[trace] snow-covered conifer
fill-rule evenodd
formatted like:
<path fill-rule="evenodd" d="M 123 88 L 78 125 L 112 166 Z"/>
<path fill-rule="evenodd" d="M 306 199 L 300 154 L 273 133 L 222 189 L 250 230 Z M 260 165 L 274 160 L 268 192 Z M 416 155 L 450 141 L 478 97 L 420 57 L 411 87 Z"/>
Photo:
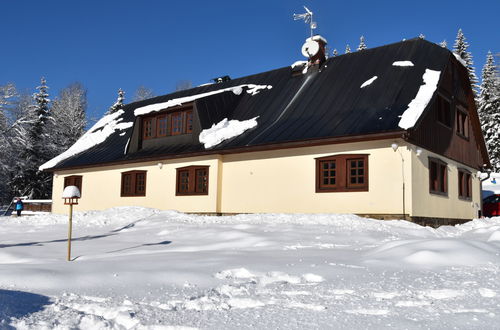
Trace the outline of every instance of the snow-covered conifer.
<path fill-rule="evenodd" d="M 485 64 L 482 70 L 482 82 L 480 86 L 480 93 L 478 99 L 478 110 L 484 137 L 489 154 L 492 166 L 495 172 L 500 172 L 500 101 L 500 95 L 499 72 L 497 67 L 495 64 L 493 54 L 488 52 Z"/>
<path fill-rule="evenodd" d="M 443 40 L 439 45 L 444 48 L 447 48 L 448 46 L 447 41 L 445 40 Z"/>
<path fill-rule="evenodd" d="M 364 36 L 361 36 L 360 38 L 360 42 L 358 47 L 357 50 L 358 51 L 364 50 L 368 48 L 367 47 L 366 45 Z"/>
<path fill-rule="evenodd" d="M 418 37 L 420 39 L 425 39 L 425 35 L 421 33 L 420 33 Z"/>
<path fill-rule="evenodd" d="M 116 101 L 109 109 L 107 113 L 110 114 L 114 113 L 119 110 L 123 108 L 124 104 L 124 100 L 125 98 L 124 96 L 125 92 L 120 88 L 118 91 L 118 96 Z"/>
<path fill-rule="evenodd" d="M 473 64 L 472 54 L 468 51 L 469 45 L 461 29 L 459 29 L 457 35 L 453 48 L 453 52 L 459 56 L 466 63 L 466 67 L 468 71 L 470 82 L 473 90 L 477 95 L 477 87 L 478 81 Z"/>
<path fill-rule="evenodd" d="M 333 56 L 335 57 L 339 55 L 337 49 L 334 49 L 333 52 Z"/>
<path fill-rule="evenodd" d="M 49 128 L 49 123 L 52 119 L 50 113 L 49 104 L 50 100 L 47 90 L 46 80 L 42 77 L 41 85 L 36 88 L 38 90 L 33 96 L 34 104 L 29 110 L 31 113 L 27 116 L 27 122 L 22 129 L 26 130 L 26 136 L 18 137 L 15 142 L 18 143 L 19 150 L 17 156 L 24 162 L 18 162 L 15 167 L 15 172 L 11 181 L 11 185 L 16 195 L 26 195 L 35 198 L 49 198 L 51 194 L 52 182 L 52 175 L 39 171 L 38 167 L 50 159 L 55 156 Z"/>
<path fill-rule="evenodd" d="M 345 50 L 345 54 L 351 53 L 351 49 L 349 45 L 350 44 L 347 44 Z"/>

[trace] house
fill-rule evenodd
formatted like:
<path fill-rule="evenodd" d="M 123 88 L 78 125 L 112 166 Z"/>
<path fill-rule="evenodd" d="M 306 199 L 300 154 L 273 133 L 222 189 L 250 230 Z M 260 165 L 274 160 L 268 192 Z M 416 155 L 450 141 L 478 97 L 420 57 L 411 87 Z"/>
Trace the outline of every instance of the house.
<path fill-rule="evenodd" d="M 77 210 L 93 210 L 132 205 L 207 214 L 265 213 L 352 213 L 384 219 L 404 218 L 422 224 L 453 224 L 467 221 L 480 215 L 480 180 L 476 172 L 490 165 L 466 69 L 449 50 L 422 39 L 414 39 L 326 59 L 324 48 L 327 40 L 316 36 L 307 40 L 301 51 L 309 61 L 233 80 L 226 77 L 214 83 L 129 104 L 114 114 L 105 116 L 70 149 L 40 168 L 53 173 L 53 212 L 66 213 L 61 195 L 66 185 L 77 185 L 83 192 Z"/>

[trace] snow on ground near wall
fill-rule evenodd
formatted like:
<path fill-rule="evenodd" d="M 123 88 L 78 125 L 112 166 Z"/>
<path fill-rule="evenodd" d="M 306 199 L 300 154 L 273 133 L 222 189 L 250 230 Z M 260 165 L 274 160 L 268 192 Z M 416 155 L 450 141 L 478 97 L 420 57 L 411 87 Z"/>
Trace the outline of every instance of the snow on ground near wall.
<path fill-rule="evenodd" d="M 398 125 L 403 129 L 407 129 L 413 127 L 416 123 L 430 101 L 433 95 L 436 90 L 440 75 L 440 71 L 426 69 L 426 70 L 423 76 L 423 80 L 424 84 L 420 86 L 416 96 L 410 103 L 404 113 L 403 113 Z"/>
<path fill-rule="evenodd" d="M 138 116 L 166 109 L 170 107 L 183 105 L 182 104 L 194 101 L 198 99 L 217 94 L 230 91 L 237 95 L 241 94 L 244 88 L 246 88 L 246 92 L 253 96 L 257 94 L 264 89 L 270 89 L 273 87 L 270 85 L 241 84 L 243 85 L 226 88 L 204 93 L 187 96 L 169 100 L 170 101 L 159 103 L 153 104 L 142 107 L 137 108 L 134 112 L 135 116 Z"/>
<path fill-rule="evenodd" d="M 395 66 L 399 66 L 404 67 L 409 66 L 411 67 L 415 65 L 410 61 L 396 61 L 391 65 Z"/>
<path fill-rule="evenodd" d="M 68 217 L 64 215 L 40 215 L 16 218 L 2 218 L 0 229 L 0 328 L 33 329 L 194 329 L 383 329 L 497 329 L 500 321 L 500 282 L 500 218 L 475 220 L 459 226 L 434 229 L 403 221 L 380 221 L 349 215 L 321 214 L 259 214 L 216 217 L 189 215 L 177 212 L 133 207 L 116 208 L 103 211 L 79 212 L 76 205 L 73 223 L 72 263 L 65 261 Z"/>
<path fill-rule="evenodd" d="M 363 83 L 360 87 L 361 88 L 363 88 L 372 84 L 378 77 L 376 76 L 373 77 Z"/>
<path fill-rule="evenodd" d="M 40 166 L 39 170 L 49 169 L 55 166 L 62 161 L 91 148 L 103 142 L 112 134 L 116 131 L 124 130 L 133 126 L 133 122 L 122 122 L 124 118 L 120 117 L 125 113 L 122 109 L 114 113 L 104 116 L 73 145 L 67 150 L 61 154 Z"/>
<path fill-rule="evenodd" d="M 235 137 L 241 134 L 247 130 L 257 126 L 258 125 L 257 120 L 258 116 L 248 120 L 243 121 L 233 120 L 229 120 L 226 118 L 216 124 L 213 124 L 210 129 L 205 129 L 200 133 L 199 137 L 199 141 L 203 144 L 205 148 L 209 148 L 219 144 L 224 141 L 231 138 Z"/>

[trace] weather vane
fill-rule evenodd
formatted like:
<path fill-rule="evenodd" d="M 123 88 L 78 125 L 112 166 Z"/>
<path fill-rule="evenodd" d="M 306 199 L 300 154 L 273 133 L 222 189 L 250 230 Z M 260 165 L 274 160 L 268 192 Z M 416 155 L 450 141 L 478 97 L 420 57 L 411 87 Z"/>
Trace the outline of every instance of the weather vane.
<path fill-rule="evenodd" d="M 294 20 L 304 20 L 305 23 L 310 25 L 310 29 L 311 37 L 313 36 L 313 30 L 317 28 L 317 24 L 314 20 L 313 22 L 313 12 L 309 10 L 306 6 L 303 6 L 306 11 L 306 13 L 300 14 L 294 14 L 293 17 Z"/>

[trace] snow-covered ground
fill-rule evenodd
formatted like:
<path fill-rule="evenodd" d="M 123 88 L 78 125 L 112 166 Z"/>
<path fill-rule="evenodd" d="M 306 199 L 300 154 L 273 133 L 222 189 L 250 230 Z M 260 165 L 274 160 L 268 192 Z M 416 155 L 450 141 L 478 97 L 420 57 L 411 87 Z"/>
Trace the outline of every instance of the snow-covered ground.
<path fill-rule="evenodd" d="M 169 211 L 127 207 L 97 212 L 76 213 L 74 217 L 72 253 L 74 261 L 66 262 L 67 215 L 39 215 L 17 218 L 1 218 L 0 237 L 0 329 L 338 329 L 498 329 L 500 322 L 500 218 L 475 220 L 461 226 L 433 229 L 402 221 L 379 221 L 348 215 L 302 215 L 262 214 L 225 217 L 195 216 Z"/>

